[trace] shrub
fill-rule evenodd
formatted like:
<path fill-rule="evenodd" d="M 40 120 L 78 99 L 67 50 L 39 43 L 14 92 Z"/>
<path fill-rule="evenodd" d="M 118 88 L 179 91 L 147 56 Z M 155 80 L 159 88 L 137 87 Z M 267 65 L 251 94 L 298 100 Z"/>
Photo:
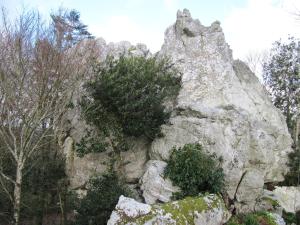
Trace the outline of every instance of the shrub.
<path fill-rule="evenodd" d="M 106 150 L 107 144 L 99 138 L 94 137 L 90 132 L 88 132 L 86 133 L 88 134 L 81 138 L 81 140 L 77 143 L 75 144 L 75 148 L 77 155 L 77 156 L 82 157 L 87 154 L 92 153 L 98 153 L 103 152 Z"/>
<path fill-rule="evenodd" d="M 121 56 L 118 60 L 108 57 L 104 65 L 100 65 L 95 69 L 96 73 L 96 79 L 86 84 L 87 89 L 91 99 L 88 102 L 89 107 L 86 107 L 85 113 L 88 120 L 107 133 L 107 127 L 103 127 L 103 121 L 112 121 L 119 124 L 125 135 L 132 136 L 139 136 L 144 135 L 152 139 L 160 132 L 160 126 L 168 120 L 170 113 L 166 111 L 163 102 L 166 98 L 177 94 L 180 86 L 180 80 L 177 75 L 177 71 L 173 67 L 168 60 L 163 59 L 139 57 L 129 57 Z"/>
<path fill-rule="evenodd" d="M 289 153 L 289 160 L 288 165 L 290 170 L 289 171 L 285 176 L 285 178 L 284 182 L 281 183 L 281 185 L 288 186 L 296 186 L 300 185 L 300 146 L 298 150 L 296 146 L 294 146 L 293 152 Z"/>
<path fill-rule="evenodd" d="M 114 209 L 118 201 L 120 195 L 131 196 L 130 192 L 126 186 L 120 181 L 115 173 L 109 173 L 101 176 L 94 177 L 89 180 L 87 194 L 80 202 L 76 209 L 76 225 L 106 225 L 111 213 Z"/>
<path fill-rule="evenodd" d="M 288 212 L 287 213 L 284 209 L 282 215 L 282 216 L 285 221 L 287 225 L 296 224 L 297 224 L 296 217 L 296 215 L 292 213 Z"/>
<path fill-rule="evenodd" d="M 199 192 L 208 192 L 213 193 L 222 192 L 224 185 L 224 174 L 222 168 L 220 167 L 215 155 L 211 155 L 204 153 L 200 144 L 186 144 L 184 147 L 176 149 L 177 148 L 173 148 L 171 156 L 167 166 L 165 169 L 165 176 L 170 178 L 174 184 L 181 188 L 181 193 L 177 193 L 177 196 L 173 196 L 179 198 L 186 196 L 194 196 L 199 194 Z"/>
<path fill-rule="evenodd" d="M 235 215 L 232 217 L 230 219 L 226 224 L 229 225 L 275 225 L 277 224 L 275 220 L 271 214 L 267 212 L 261 211 L 262 212 L 257 212 L 245 214 L 241 214 Z"/>

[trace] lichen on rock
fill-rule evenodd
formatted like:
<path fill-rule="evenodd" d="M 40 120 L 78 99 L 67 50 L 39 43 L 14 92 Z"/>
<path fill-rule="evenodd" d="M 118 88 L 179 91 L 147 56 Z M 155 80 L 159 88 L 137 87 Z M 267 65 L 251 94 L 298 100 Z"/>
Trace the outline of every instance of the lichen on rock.
<path fill-rule="evenodd" d="M 222 225 L 229 219 L 231 215 L 227 209 L 221 197 L 213 194 L 207 194 L 203 196 L 193 197 L 188 197 L 182 200 L 161 204 L 157 204 L 150 206 L 146 204 L 138 203 L 131 199 L 121 196 L 119 201 L 108 222 L 108 225 L 135 224 L 135 225 L 152 224 L 162 224 L 194 225 Z"/>

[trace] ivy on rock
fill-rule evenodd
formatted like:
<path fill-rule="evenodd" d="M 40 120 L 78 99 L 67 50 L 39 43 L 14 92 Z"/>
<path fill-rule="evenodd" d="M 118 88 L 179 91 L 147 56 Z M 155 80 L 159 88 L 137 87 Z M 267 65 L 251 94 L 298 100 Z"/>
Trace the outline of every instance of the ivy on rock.
<path fill-rule="evenodd" d="M 136 137 L 145 136 L 151 140 L 161 134 L 160 126 L 168 121 L 171 113 L 165 107 L 164 102 L 177 95 L 180 87 L 180 77 L 177 71 L 168 59 L 159 59 L 156 57 L 149 58 L 137 56 L 121 56 L 117 59 L 108 56 L 104 63 L 97 64 L 94 68 L 95 78 L 85 85 L 88 95 L 82 98 L 81 103 L 82 112 L 84 117 L 88 123 L 96 127 L 103 141 L 107 143 L 116 152 L 127 150 L 128 148 L 125 138 L 127 136 L 132 136 Z"/>

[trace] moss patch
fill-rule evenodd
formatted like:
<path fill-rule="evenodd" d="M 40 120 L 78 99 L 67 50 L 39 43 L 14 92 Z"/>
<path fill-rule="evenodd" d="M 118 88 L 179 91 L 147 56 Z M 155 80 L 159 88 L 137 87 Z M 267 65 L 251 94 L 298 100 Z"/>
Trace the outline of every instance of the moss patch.
<path fill-rule="evenodd" d="M 277 200 L 275 200 L 269 197 L 264 197 L 260 200 L 265 201 L 272 205 L 273 208 L 277 208 L 281 206 L 280 205 Z"/>
<path fill-rule="evenodd" d="M 270 213 L 266 212 L 254 212 L 256 213 L 242 214 L 236 215 L 231 218 L 227 223 L 227 225 L 277 225 L 274 218 Z"/>
<path fill-rule="evenodd" d="M 217 195 L 207 194 L 203 196 L 192 197 L 188 197 L 184 199 L 172 202 L 161 204 L 157 204 L 152 206 L 152 210 L 146 215 L 136 218 L 125 218 L 120 224 L 125 224 L 130 223 L 138 225 L 142 225 L 147 223 L 154 224 L 158 217 L 161 218 L 165 218 L 164 222 L 167 224 L 175 224 L 172 222 L 176 222 L 176 224 L 182 224 L 182 225 L 186 224 L 190 225 L 194 224 L 195 212 L 201 213 L 201 212 L 209 210 L 215 208 L 220 208 L 226 211 L 226 209 L 221 197 Z"/>

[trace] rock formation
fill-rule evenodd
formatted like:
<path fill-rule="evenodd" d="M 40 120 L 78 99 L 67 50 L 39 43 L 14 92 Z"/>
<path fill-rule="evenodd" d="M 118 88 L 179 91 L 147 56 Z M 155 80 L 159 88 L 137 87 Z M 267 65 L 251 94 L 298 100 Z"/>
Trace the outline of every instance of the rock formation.
<path fill-rule="evenodd" d="M 163 225 L 167 224 L 172 225 L 180 224 L 211 225 L 221 225 L 228 221 L 231 215 L 226 208 L 222 198 L 216 195 L 211 194 L 209 195 L 194 197 L 188 197 L 182 200 L 172 202 L 159 205 L 151 205 L 136 202 L 135 200 L 121 196 L 115 210 L 113 211 L 109 221 L 108 221 L 107 225 L 130 224 L 142 225 L 145 224 L 154 224 Z"/>
<path fill-rule="evenodd" d="M 226 42 L 219 22 L 214 22 L 210 27 L 205 27 L 197 20 L 193 20 L 188 10 L 178 11 L 176 23 L 168 28 L 165 33 L 165 41 L 159 54 L 171 58 L 182 74 L 182 86 L 175 105 L 170 123 L 162 126 L 164 137 L 155 139 L 151 145 L 150 158 L 157 160 L 167 160 L 170 154 L 170 149 L 174 146 L 182 146 L 187 143 L 197 142 L 202 144 L 208 152 L 215 153 L 223 158 L 223 168 L 226 175 L 227 191 L 229 198 L 234 200 L 239 211 L 248 211 L 253 209 L 255 200 L 262 192 L 264 183 L 282 181 L 287 169 L 287 155 L 290 151 L 291 141 L 284 118 L 278 109 L 273 106 L 265 90 L 257 78 L 243 62 L 233 60 L 231 50 Z"/>
<path fill-rule="evenodd" d="M 222 166 L 226 176 L 226 189 L 228 196 L 234 204 L 238 212 L 246 212 L 254 209 L 256 199 L 262 194 L 264 183 L 283 181 L 283 176 L 288 170 L 286 164 L 292 141 L 283 116 L 272 104 L 267 93 L 257 78 L 243 62 L 238 60 L 233 60 L 231 50 L 226 42 L 219 22 L 215 22 L 208 27 L 203 26 L 199 21 L 192 18 L 188 10 L 178 11 L 176 23 L 166 30 L 164 43 L 158 57 L 169 56 L 180 72 L 182 81 L 182 86 L 178 96 L 172 107 L 172 115 L 168 124 L 162 126 L 163 137 L 157 138 L 150 144 L 144 139 L 132 140 L 131 149 L 127 152 L 122 153 L 123 162 L 122 166 L 127 182 L 141 187 L 145 201 L 152 204 L 156 201 L 168 202 L 172 193 L 178 191 L 178 188 L 174 187 L 160 175 L 170 155 L 172 147 L 176 146 L 180 147 L 188 143 L 200 143 L 208 153 L 214 153 L 223 158 Z M 100 173 L 106 171 L 106 162 L 110 156 L 106 153 L 90 154 L 82 158 L 74 156 L 73 142 L 78 142 L 89 127 L 80 118 L 80 113 L 76 108 L 71 110 L 67 116 L 69 137 L 65 139 L 65 150 L 68 157 L 67 164 L 72 187 L 79 187 L 85 183 L 92 174 L 96 172 Z M 130 54 L 147 56 L 151 55 L 144 45 L 133 46 L 127 42 L 123 42 L 116 44 L 107 44 L 101 39 L 96 42 L 99 49 L 98 60 L 103 60 L 108 55 Z M 74 96 L 74 103 L 80 99 L 82 88 L 78 88 Z M 151 161 L 146 164 L 147 160 Z"/>

